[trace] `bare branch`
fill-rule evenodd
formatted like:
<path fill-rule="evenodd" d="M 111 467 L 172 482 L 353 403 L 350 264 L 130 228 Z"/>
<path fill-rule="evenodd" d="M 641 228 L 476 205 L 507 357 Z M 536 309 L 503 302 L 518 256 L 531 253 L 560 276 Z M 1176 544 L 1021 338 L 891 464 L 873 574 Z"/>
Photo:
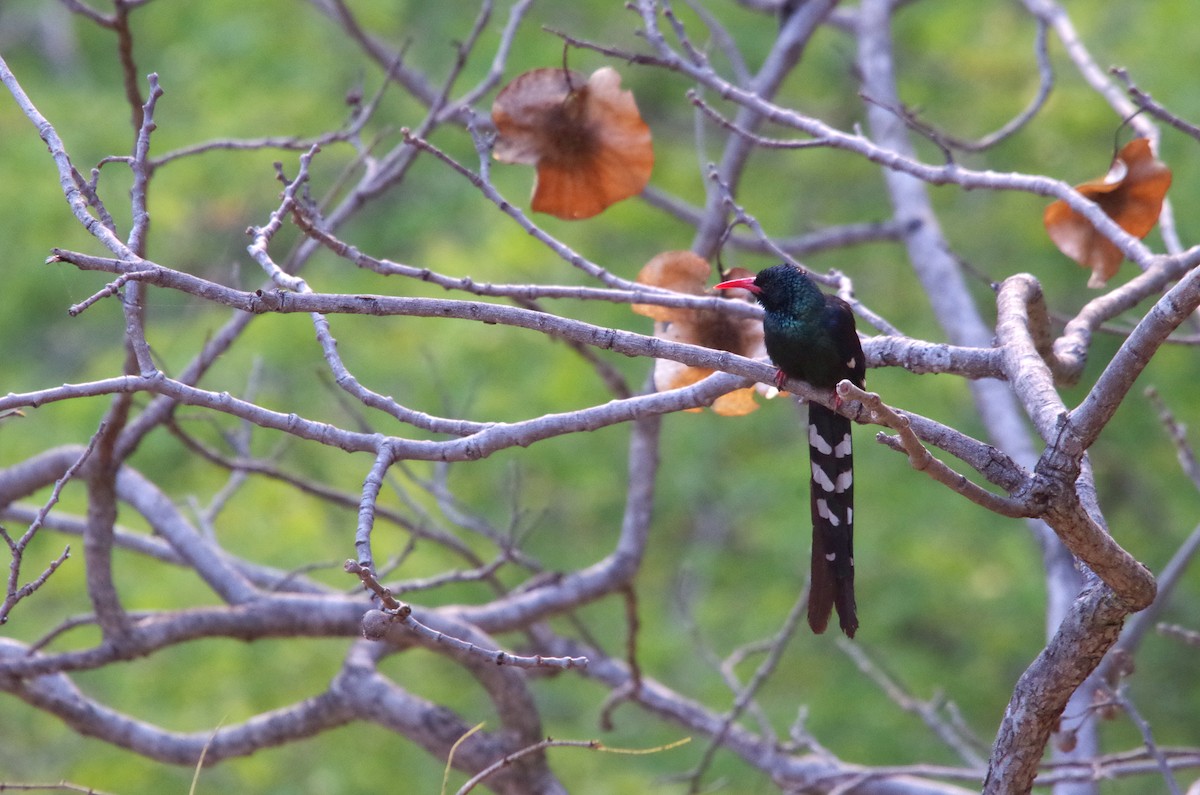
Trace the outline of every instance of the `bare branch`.
<path fill-rule="evenodd" d="M 910 419 L 885 405 L 878 394 L 865 392 L 844 379 L 837 387 L 838 395 L 862 402 L 869 413 L 869 421 L 881 424 L 897 432 L 898 436 L 896 442 L 882 434 L 877 439 L 889 446 L 905 452 L 913 469 L 925 472 L 932 478 L 975 503 L 1001 515 L 1015 518 L 1033 515 L 1029 506 L 1019 501 L 1001 497 L 984 490 L 931 455 L 913 431 Z"/>
<path fill-rule="evenodd" d="M 1186 121 L 1171 113 L 1161 105 L 1153 100 L 1151 96 L 1136 85 L 1125 68 L 1114 67 L 1109 71 L 1126 85 L 1126 89 L 1133 100 L 1139 107 L 1149 112 L 1156 118 L 1174 127 L 1187 135 L 1200 140 L 1200 128 Z"/>
<path fill-rule="evenodd" d="M 1156 138 L 1160 121 L 1200 140 L 1195 128 L 1137 87 L 1126 70 L 1102 71 L 1060 0 L 1022 0 L 1013 17 L 1036 41 L 1000 52 L 1030 83 L 1015 105 L 984 80 L 953 113 L 958 128 L 1008 106 L 993 134 L 962 142 L 931 126 L 901 96 L 918 74 L 900 55 L 925 18 L 905 0 L 739 0 L 732 8 L 693 0 L 631 0 L 629 16 L 480 0 L 466 13 L 432 17 L 402 8 L 403 41 L 343 0 L 313 0 L 346 85 L 329 94 L 296 63 L 279 63 L 333 124 L 317 133 L 222 136 L 220 115 L 171 131 L 158 75 L 143 76 L 137 61 L 161 63 L 166 86 L 179 78 L 132 18 L 150 0 L 116 0 L 110 12 L 63 0 L 89 37 L 116 35 L 106 69 L 90 39 L 74 49 L 101 85 L 87 114 L 48 93 L 61 118 L 50 124 L 0 59 L 0 79 L 46 145 L 72 218 L 102 249 L 37 237 L 53 268 L 10 279 L 62 281 L 68 314 L 28 334 L 55 343 L 0 396 L 0 518 L 12 559 L 0 615 L 17 635 L 0 638 L 0 690 L 82 733 L 164 763 L 201 767 L 363 722 L 394 735 L 436 770 L 452 768 L 501 795 L 563 795 L 549 748 L 619 749 L 548 738 L 542 719 L 567 728 L 545 681 L 592 692 L 602 728 L 636 710 L 623 732 L 665 726 L 703 740 L 683 769 L 697 792 L 725 754 L 733 790 L 766 782 L 782 792 L 930 794 L 1027 791 L 1032 785 L 1093 787 L 1104 776 L 1174 778 L 1200 766 L 1200 749 L 1167 747 L 1177 724 L 1161 720 L 1153 649 L 1137 659 L 1148 695 L 1135 706 L 1123 689 L 1136 651 L 1200 549 L 1200 529 L 1108 526 L 1109 475 L 1121 404 L 1140 374 L 1200 303 L 1200 248 L 1181 245 L 1168 204 L 1159 220 L 1166 254 L 1124 231 L 1099 205 L 1030 163 L 1039 146 L 996 149 L 998 141 L 1058 131 L 1044 110 L 1052 92 L 1091 92 L 1139 133 Z M 1044 630 L 1051 637 L 1013 688 L 988 761 L 947 690 L 923 702 L 905 691 L 904 651 L 946 663 L 959 639 L 885 604 L 871 654 L 841 646 L 884 696 L 918 717 L 961 764 L 859 765 L 827 730 L 834 670 L 805 667 L 836 650 L 795 630 L 806 600 L 790 551 L 757 549 L 771 564 L 759 577 L 719 503 L 727 494 L 791 524 L 795 461 L 745 457 L 725 444 L 739 421 L 696 411 L 732 390 L 775 381 L 776 367 L 728 352 L 718 328 L 702 345 L 676 343 L 676 318 L 695 313 L 744 325 L 765 316 L 758 305 L 707 295 L 703 284 L 670 290 L 634 283 L 631 274 L 654 253 L 681 248 L 680 235 L 703 260 L 795 260 L 849 304 L 873 336 L 860 339 L 880 393 L 788 381 L 789 393 L 891 431 L 876 438 L 945 486 L 930 512 L 961 497 L 991 511 L 996 529 L 1020 517 L 1040 546 L 1004 578 L 1006 608 L 1045 586 L 1044 618 L 1013 608 L 1003 630 L 1034 648 Z M 656 181 L 640 198 L 585 224 L 534 216 L 494 162 L 489 97 L 546 46 L 572 60 L 620 63 L 655 136 Z M 155 676 L 190 676 L 217 640 L 266 641 L 250 646 L 259 662 L 342 644 L 339 670 L 228 727 L 179 733 L 159 704 L 138 718 L 113 708 L 106 680 L 137 659 Z M 1033 197 L 1063 199 L 1141 271 L 1088 301 L 1042 274 Z M 223 151 L 296 151 L 275 173 L 169 195 L 159 167 Z M 671 565 L 689 571 L 701 555 L 722 589 L 679 591 L 684 624 L 711 618 L 698 645 L 711 682 L 692 679 L 694 661 L 671 650 L 677 617 L 661 612 Z M 1102 720 L 1122 707 L 1143 736 L 1141 747 L 1102 754 Z M 1200 470 L 1168 394 L 1158 407 L 1187 477 L 1200 484 Z M 782 595 L 792 608 L 767 640 L 745 620 L 745 606 Z M 995 596 L 995 563 L 964 557 L 965 594 Z M 653 392 L 656 361 L 714 373 L 681 388 Z M 275 357 L 262 340 L 305 319 L 313 333 L 288 340 L 298 357 Z M 96 167 L 77 169 L 63 139 L 103 146 L 113 135 L 130 145 L 88 155 Z M 70 559 L 56 539 L 39 574 L 21 574 L 56 532 L 84 551 Z M 262 218 L 227 221 L 228 211 L 275 190 Z M 1124 335 L 1113 361 L 1096 363 L 1096 331 Z M 955 81 L 962 47 L 944 38 L 940 78 Z M 251 223 L 248 242 L 230 265 L 220 241 Z M 1055 82 L 1051 37 L 1081 80 Z M 86 588 L 62 602 L 59 587 L 81 562 Z M 805 335 L 810 346 L 850 344 L 838 328 Z M 1168 561 L 1158 581 L 1125 547 Z M 871 566 L 868 594 L 890 592 L 886 571 Z M 146 590 L 159 569 L 192 585 Z M 461 694 L 445 700 L 444 679 L 407 673 L 450 671 Z M 655 334 L 623 305 L 655 306 Z M 545 382 L 548 347 L 570 363 Z M 897 495 L 858 480 L 860 501 Z M 37 262 L 17 236 L 13 267 Z M 1158 627 L 1183 643 L 1196 643 L 1192 629 Z M 742 498 L 747 482 L 761 477 L 771 491 Z M 25 616 L 37 619 L 32 642 L 17 639 Z M 1179 536 L 1178 550 L 1153 550 L 1153 539 Z M 21 333 L 39 307 L 16 306 Z M 25 81 L 45 93 L 55 86 L 33 72 Z M 770 422 L 781 403 L 739 426 Z M 611 456 L 628 433 L 624 467 Z M 848 716 L 864 708 L 838 692 Z M 165 133 L 177 148 L 153 156 Z M 281 83 L 270 99 L 296 101 Z"/>
<path fill-rule="evenodd" d="M 944 720 L 939 713 L 943 706 L 936 697 L 926 702 L 913 697 L 902 685 L 877 665 L 860 645 L 838 638 L 838 648 L 850 658 L 862 673 L 873 681 L 900 709 L 917 715 L 936 737 L 959 757 L 966 766 L 978 769 L 984 768 L 986 761 L 977 751 L 973 744 L 963 737 L 958 727 Z"/>

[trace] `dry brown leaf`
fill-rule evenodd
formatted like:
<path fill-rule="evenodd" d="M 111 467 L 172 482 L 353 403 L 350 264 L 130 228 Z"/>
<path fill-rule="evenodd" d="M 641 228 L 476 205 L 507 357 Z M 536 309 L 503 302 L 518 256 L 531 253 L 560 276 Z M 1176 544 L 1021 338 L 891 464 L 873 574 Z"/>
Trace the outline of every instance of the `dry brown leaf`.
<path fill-rule="evenodd" d="M 711 270 L 709 263 L 690 250 L 663 252 L 650 260 L 641 270 L 637 278 L 638 283 L 671 290 L 685 294 L 702 295 Z M 632 304 L 633 311 L 659 321 L 670 322 L 687 318 L 693 310 L 682 309 L 651 304 Z"/>
<path fill-rule="evenodd" d="M 759 406 L 754 397 L 755 389 L 753 387 L 734 390 L 717 398 L 712 405 L 713 411 L 722 416 L 743 416 L 757 410 Z"/>
<path fill-rule="evenodd" d="M 712 374 L 711 370 L 704 368 L 692 367 L 673 360 L 663 359 L 657 359 L 655 362 L 654 377 L 655 390 L 661 392 L 690 386 Z M 687 412 L 696 413 L 702 411 L 701 407 L 686 409 Z M 655 334 L 661 338 L 669 338 L 664 334 Z"/>
<path fill-rule="evenodd" d="M 733 318 L 717 311 L 666 307 L 647 304 L 636 304 L 632 307 L 635 312 L 656 319 L 655 336 L 662 339 L 729 351 L 753 358 L 765 356 L 761 322 L 751 318 Z M 706 285 L 711 272 L 709 263 L 691 251 L 670 251 L 657 255 L 642 268 L 637 279 L 638 283 L 663 288 L 690 295 L 711 294 Z M 689 386 L 712 374 L 711 369 L 690 366 L 670 360 L 656 360 L 654 376 L 656 390 L 662 391 Z M 752 396 L 758 386 L 733 391 L 720 397 L 712 405 L 714 412 L 726 416 L 740 416 L 756 410 L 758 405 Z M 734 268 L 729 278 L 737 278 L 743 271 Z M 748 293 L 742 300 L 751 300 Z M 774 389 L 763 394 L 773 395 Z"/>
<path fill-rule="evenodd" d="M 660 359 L 655 362 L 654 379 L 656 391 L 664 391 L 686 387 L 698 382 L 715 372 L 706 368 L 693 367 L 672 360 Z M 757 388 L 764 385 L 755 386 L 734 390 L 719 397 L 714 401 L 711 407 L 714 412 L 723 416 L 740 416 L 751 413 L 759 407 L 754 397 L 756 391 L 769 397 L 780 394 L 771 387 Z M 702 412 L 700 407 L 685 410 L 692 413 Z M 760 355 L 766 355 L 764 350 Z"/>
<path fill-rule="evenodd" d="M 531 209 L 570 220 L 592 217 L 617 202 L 640 193 L 648 183 L 654 160 L 650 131 L 638 111 L 632 92 L 620 89 L 620 75 L 610 67 L 603 67 L 586 79 L 577 72 L 556 68 L 542 68 L 523 73 L 502 89 L 493 104 L 492 115 L 498 133 L 493 153 L 498 161 L 536 165 L 537 173 Z"/>
<path fill-rule="evenodd" d="M 1148 139 L 1136 138 L 1123 148 L 1104 177 L 1075 186 L 1077 191 L 1098 204 L 1104 212 L 1128 233 L 1140 239 L 1146 236 L 1157 222 L 1172 177 L 1170 169 L 1152 154 Z M 1117 272 L 1124 257 L 1119 248 L 1095 229 L 1084 217 L 1060 200 L 1048 206 L 1044 213 L 1044 224 L 1051 239 L 1064 254 L 1092 270 L 1088 287 L 1101 287 Z"/>

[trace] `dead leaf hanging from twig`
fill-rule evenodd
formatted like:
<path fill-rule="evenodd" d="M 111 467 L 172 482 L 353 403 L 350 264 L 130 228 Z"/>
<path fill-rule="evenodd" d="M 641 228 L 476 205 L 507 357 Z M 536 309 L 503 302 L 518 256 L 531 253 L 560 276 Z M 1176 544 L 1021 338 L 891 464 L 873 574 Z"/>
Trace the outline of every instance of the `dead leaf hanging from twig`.
<path fill-rule="evenodd" d="M 1146 236 L 1157 222 L 1165 195 L 1171 183 L 1172 175 L 1170 169 L 1152 154 L 1148 139 L 1136 138 L 1123 148 L 1104 177 L 1075 186 L 1076 191 L 1093 201 L 1126 232 L 1140 239 Z M 1064 254 L 1093 271 L 1088 283 L 1088 287 L 1102 287 L 1117 271 L 1124 257 L 1119 248 L 1095 229 L 1093 225 L 1063 201 L 1059 200 L 1049 205 L 1044 212 L 1044 224 L 1051 239 Z"/>
<path fill-rule="evenodd" d="M 761 321 L 757 318 L 731 317 L 723 312 L 635 303 L 632 308 L 635 312 L 656 319 L 655 336 L 663 339 L 728 351 L 751 358 L 759 358 L 766 355 Z M 690 250 L 664 252 L 656 256 L 643 267 L 637 279 L 638 283 L 694 295 L 711 294 L 706 285 L 711 272 L 710 264 Z M 662 391 L 689 386 L 712 374 L 712 369 L 689 366 L 672 360 L 660 359 L 655 362 L 654 378 L 656 390 Z M 757 409 L 758 405 L 753 396 L 756 387 L 770 397 L 779 392 L 772 387 L 760 384 L 755 387 L 734 390 L 718 398 L 712 405 L 713 412 L 726 416 L 744 415 Z M 728 275 L 732 278 L 751 273 L 733 268 Z"/>
<path fill-rule="evenodd" d="M 587 78 L 576 72 L 559 68 L 542 68 L 523 73 L 500 91 L 493 105 L 492 116 L 498 132 L 493 154 L 500 162 L 536 165 L 537 173 L 531 209 L 569 220 L 592 217 L 612 204 L 640 193 L 648 183 L 654 160 L 650 130 L 641 117 L 631 91 L 620 89 L 620 75 L 610 67 L 603 67 Z"/>

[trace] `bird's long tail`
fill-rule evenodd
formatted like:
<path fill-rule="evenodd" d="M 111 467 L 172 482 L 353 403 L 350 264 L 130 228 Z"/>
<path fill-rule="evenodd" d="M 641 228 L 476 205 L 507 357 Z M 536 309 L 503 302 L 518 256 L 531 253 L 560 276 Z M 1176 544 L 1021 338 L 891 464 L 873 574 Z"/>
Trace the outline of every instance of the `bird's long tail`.
<path fill-rule="evenodd" d="M 854 590 L 853 531 L 853 456 L 850 420 L 817 403 L 809 402 L 809 437 L 811 472 L 810 495 L 813 530 L 808 621 L 815 634 L 826 630 L 832 609 L 836 607 L 841 628 L 847 636 L 853 637 L 858 626 Z"/>

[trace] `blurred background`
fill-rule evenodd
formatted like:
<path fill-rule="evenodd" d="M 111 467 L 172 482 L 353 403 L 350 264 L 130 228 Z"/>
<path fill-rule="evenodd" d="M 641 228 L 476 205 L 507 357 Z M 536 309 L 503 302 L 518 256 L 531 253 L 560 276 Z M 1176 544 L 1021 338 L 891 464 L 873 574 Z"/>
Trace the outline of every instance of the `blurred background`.
<path fill-rule="evenodd" d="M 704 413 L 667 416 L 652 548 L 638 579 L 641 663 L 648 674 L 720 710 L 731 698 L 709 658 L 774 633 L 802 588 L 808 560 L 807 457 L 797 409 L 780 399 L 741 419 Z M 1041 555 L 1023 523 L 996 517 L 935 485 L 861 427 L 857 432 L 857 580 L 862 628 L 855 642 L 916 698 L 950 700 L 987 750 L 1015 680 L 1045 643 Z M 375 94 L 383 75 L 314 4 L 281 0 L 155 1 L 133 12 L 138 73 L 160 75 L 154 155 L 217 138 L 313 137 L 344 123 L 347 93 Z M 44 262 L 53 246 L 105 254 L 71 216 L 43 142 L 6 92 L 0 99 L 0 394 L 118 375 L 123 361 L 121 307 L 109 299 L 70 319 L 66 311 L 111 279 Z M 415 409 L 477 420 L 516 420 L 607 400 L 594 369 L 566 347 L 517 329 L 415 319 L 332 317 L 344 360 L 362 383 Z M 576 568 L 611 546 L 620 528 L 627 427 L 550 440 L 451 468 L 446 479 L 466 511 L 523 536 L 522 546 L 551 570 Z M 902 97 L 926 122 L 964 138 L 987 134 L 1021 111 L 1037 89 L 1033 22 L 1017 3 L 920 0 L 898 13 L 896 33 Z M 210 730 L 322 689 L 341 663 L 347 641 L 195 642 L 134 662 L 78 675 L 80 686 L 117 708 L 178 731 Z M 338 232 L 367 254 L 480 281 L 592 285 L 441 164 L 422 156 L 404 181 Z M 84 173 L 106 156 L 129 154 L 133 136 L 114 36 L 54 2 L 6 0 L 0 6 L 0 52 Z M 247 226 L 266 224 L 280 193 L 272 162 L 295 174 L 297 151 L 214 151 L 163 165 L 151 188 L 150 260 L 216 281 L 253 290 L 264 276 L 245 251 Z M 786 727 L 805 708 L 808 728 L 841 759 L 871 765 L 957 762 L 915 715 L 905 713 L 826 636 L 801 632 L 762 697 L 776 726 Z M 1150 403 L 1136 388 L 1091 452 L 1104 510 L 1118 542 L 1157 573 L 1198 523 L 1200 501 Z M 386 787 L 433 794 L 442 786 L 442 763 L 379 727 L 359 724 L 202 771 L 198 791 L 351 793 Z M 944 232 L 969 271 L 984 317 L 995 317 L 989 283 L 1026 270 L 1041 279 L 1052 313 L 1067 318 L 1096 294 L 1084 287 L 1088 274 L 1054 249 L 1040 224 L 1044 198 L 941 187 L 933 191 Z M 892 212 L 877 168 L 849 154 L 818 150 L 756 152 L 738 198 L 772 236 L 791 236 L 842 223 L 886 220 Z M 1200 123 L 1194 5 L 1187 0 L 1064 5 L 1098 63 L 1126 66 L 1138 84 L 1180 117 Z M 339 563 L 351 554 L 356 514 L 269 481 L 253 480 L 237 490 L 209 526 L 229 550 L 283 569 L 322 564 L 308 575 L 353 590 Z M 308 317 L 260 317 L 202 384 L 310 418 L 410 435 L 383 416 L 356 416 L 332 387 Z M 71 733 L 47 715 L 7 696 L 0 703 L 0 781 L 69 781 L 115 793 L 185 792 L 193 775 Z M 1049 48 L 1059 79 L 1047 106 L 1029 127 L 996 148 L 959 161 L 972 167 L 1046 174 L 1075 184 L 1106 172 L 1122 121 L 1080 80 L 1055 40 Z M 719 155 L 723 132 L 696 123 L 682 77 L 573 50 L 569 65 L 586 73 L 608 63 L 619 69 L 655 136 L 654 188 L 702 206 L 704 165 Z M 582 223 L 537 216 L 536 223 L 591 260 L 628 279 L 657 252 L 690 246 L 692 226 L 635 199 Z M 880 242 L 812 255 L 808 267 L 846 271 L 860 300 L 913 338 L 943 339 L 900 245 Z M 1128 688 L 1162 745 L 1200 745 L 1198 655 L 1172 639 L 1149 637 Z M 478 9 L 472 3 L 352 2 L 363 26 L 439 83 Z M 565 740 L 598 737 L 610 746 L 647 747 L 680 739 L 682 732 L 628 705 L 618 710 L 613 732 L 597 726 L 604 689 L 567 673 L 536 684 L 546 733 Z M 519 33 L 504 76 L 562 63 L 562 41 L 542 27 L 637 50 L 637 15 L 609 2 L 538 5 Z M 864 121 L 851 36 L 830 27 L 820 32 L 779 100 L 846 130 Z M 557 748 L 550 760 L 572 793 L 685 792 L 669 778 L 695 765 L 704 742 L 636 758 Z M 0 424 L 0 468 L 55 444 L 87 442 L 109 403 L 103 398 L 51 404 Z M 149 291 L 150 340 L 163 370 L 176 374 L 229 314 L 178 292 Z M 962 380 L 876 368 L 866 382 L 888 400 L 981 437 L 983 432 Z M 227 475 L 161 432 L 147 438 L 132 461 L 201 513 Z M 460 670 L 415 651 L 389 659 L 384 671 L 473 720 L 489 721 L 489 705 Z M 371 461 L 257 430 L 249 439 L 256 455 L 279 454 L 293 472 L 356 493 Z M 4 632 L 27 643 L 88 606 L 77 556 L 14 613 Z M 191 605 L 212 597 L 193 574 L 118 555 L 127 608 Z M 1185 424 L 1200 417 L 1196 348 L 1166 345 L 1142 375 Z M 316 292 L 447 295 L 417 281 L 378 277 L 322 252 L 302 274 Z M 1196 141 L 1167 130 L 1159 153 L 1175 173 L 1170 196 L 1185 246 L 1194 242 L 1200 195 Z M 724 23 L 753 70 L 770 48 L 777 26 L 771 15 L 717 0 L 702 4 Z M 424 110 L 392 87 L 364 135 L 392 143 Z M 619 655 L 625 632 L 624 604 L 609 598 L 579 612 L 589 631 Z M 329 145 L 313 163 L 313 197 L 334 194 L 356 155 L 348 145 Z M 560 309 L 585 321 L 649 333 L 651 323 L 622 305 L 591 302 Z M 718 754 L 711 780 L 716 791 L 767 791 L 771 785 L 730 754 Z M 104 164 L 100 190 L 121 230 L 128 229 L 128 168 Z M 1162 619 L 1196 628 L 1200 577 L 1186 576 Z M 465 86 L 487 73 L 507 7 L 499 10 L 466 66 Z M 1099 335 L 1081 383 L 1064 396 L 1074 406 L 1123 339 L 1114 333 Z M 493 181 L 508 199 L 527 207 L 531 169 L 494 165 Z M 404 560 L 404 578 L 441 573 L 451 561 L 429 544 Z M 473 169 L 478 163 L 469 135 L 448 125 L 432 140 Z M 1138 731 L 1121 717 L 1104 725 L 1105 751 L 1138 746 Z M 653 363 L 599 353 L 637 387 Z M 479 585 L 432 591 L 428 605 L 484 599 Z M 49 560 L 61 552 L 64 538 L 43 532 L 29 560 Z M 727 248 L 723 262 L 756 270 L 772 260 Z M 195 432 L 215 439 L 238 431 L 236 423 L 204 420 Z M 97 636 L 85 628 L 66 635 L 59 648 L 84 647 Z M 66 489 L 62 511 L 81 511 L 83 486 Z M 394 528 L 376 541 L 395 554 L 408 539 Z M 272 249 L 281 256 L 299 237 L 288 224 Z M 1146 792 L 1133 781 L 1106 785 L 1105 792 Z M 921 142 L 920 157 L 940 163 L 939 149 Z M 414 463 L 413 477 L 430 477 L 433 468 Z"/>

